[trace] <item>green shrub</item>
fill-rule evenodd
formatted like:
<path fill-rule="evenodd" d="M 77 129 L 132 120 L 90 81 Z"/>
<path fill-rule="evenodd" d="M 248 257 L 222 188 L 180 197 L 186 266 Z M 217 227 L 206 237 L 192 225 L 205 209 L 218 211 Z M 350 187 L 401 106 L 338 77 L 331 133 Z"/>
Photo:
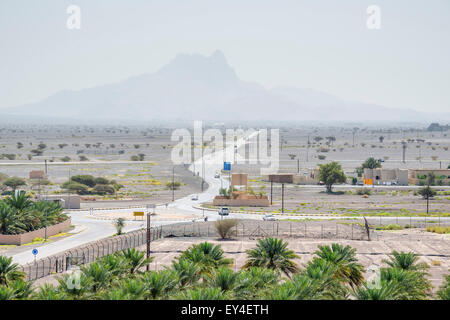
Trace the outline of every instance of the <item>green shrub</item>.
<path fill-rule="evenodd" d="M 115 190 L 113 186 L 107 185 L 97 184 L 93 189 L 93 193 L 101 195 L 112 194 L 116 193 L 115 192 Z"/>

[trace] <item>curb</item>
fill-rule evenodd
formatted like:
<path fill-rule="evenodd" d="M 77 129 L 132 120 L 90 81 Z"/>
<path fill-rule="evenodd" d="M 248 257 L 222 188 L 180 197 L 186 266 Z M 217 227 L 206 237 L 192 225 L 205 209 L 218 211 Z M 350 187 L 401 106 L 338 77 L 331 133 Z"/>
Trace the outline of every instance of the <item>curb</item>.
<path fill-rule="evenodd" d="M 259 212 L 255 211 L 253 212 L 237 210 L 230 210 L 230 213 L 249 214 L 265 215 L 270 214 L 280 216 L 301 216 L 322 217 L 330 217 L 343 216 L 341 215 L 321 214 L 293 213 L 279 213 L 263 212 Z M 193 208 L 201 210 L 212 211 L 217 211 L 216 209 L 206 208 L 195 206 L 193 206 Z"/>

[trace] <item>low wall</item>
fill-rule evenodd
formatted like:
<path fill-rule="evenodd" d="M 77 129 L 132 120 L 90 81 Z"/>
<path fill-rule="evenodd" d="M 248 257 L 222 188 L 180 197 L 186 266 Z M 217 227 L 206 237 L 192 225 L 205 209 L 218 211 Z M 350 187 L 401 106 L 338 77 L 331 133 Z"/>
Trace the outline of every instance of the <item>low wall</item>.
<path fill-rule="evenodd" d="M 262 198 L 244 199 L 229 199 L 221 197 L 218 197 L 214 198 L 213 203 L 214 206 L 220 206 L 241 207 L 239 206 L 248 207 L 266 207 L 270 205 L 270 202 L 266 195 Z"/>
<path fill-rule="evenodd" d="M 11 235 L 0 235 L 0 245 L 20 245 L 32 242 L 36 238 L 45 238 L 45 228 L 21 234 Z M 71 219 L 69 218 L 63 222 L 53 225 L 47 227 L 47 237 L 55 235 L 59 233 L 66 232 L 71 229 Z"/>

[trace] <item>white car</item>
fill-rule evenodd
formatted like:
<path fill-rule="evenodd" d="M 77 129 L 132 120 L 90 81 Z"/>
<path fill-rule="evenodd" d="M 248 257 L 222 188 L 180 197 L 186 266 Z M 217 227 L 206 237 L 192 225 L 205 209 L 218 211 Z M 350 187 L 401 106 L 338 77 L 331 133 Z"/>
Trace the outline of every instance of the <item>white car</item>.
<path fill-rule="evenodd" d="M 266 221 L 277 221 L 277 219 L 274 215 L 270 214 L 268 215 L 264 215 L 263 220 Z"/>
<path fill-rule="evenodd" d="M 222 216 L 229 215 L 229 209 L 225 207 L 221 208 L 220 208 L 218 212 L 218 214 Z"/>
<path fill-rule="evenodd" d="M 198 195 L 193 195 L 191 198 L 192 201 L 197 201 L 198 199 Z"/>
<path fill-rule="evenodd" d="M 220 178 L 220 174 L 218 173 L 216 173 L 214 177 L 215 178 Z"/>

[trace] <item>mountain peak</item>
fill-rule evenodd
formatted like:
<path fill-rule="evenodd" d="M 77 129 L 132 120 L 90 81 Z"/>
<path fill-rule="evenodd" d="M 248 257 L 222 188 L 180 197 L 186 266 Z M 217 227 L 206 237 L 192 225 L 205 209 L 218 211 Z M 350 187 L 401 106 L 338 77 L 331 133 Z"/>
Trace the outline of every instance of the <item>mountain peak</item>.
<path fill-rule="evenodd" d="M 201 81 L 206 82 L 212 85 L 217 85 L 221 86 L 226 85 L 234 85 L 239 81 L 234 71 L 228 63 L 222 51 L 217 50 L 208 57 L 200 54 L 179 54 L 168 64 L 158 71 L 158 75 L 171 78 L 182 81 L 190 79 L 197 79 Z"/>

